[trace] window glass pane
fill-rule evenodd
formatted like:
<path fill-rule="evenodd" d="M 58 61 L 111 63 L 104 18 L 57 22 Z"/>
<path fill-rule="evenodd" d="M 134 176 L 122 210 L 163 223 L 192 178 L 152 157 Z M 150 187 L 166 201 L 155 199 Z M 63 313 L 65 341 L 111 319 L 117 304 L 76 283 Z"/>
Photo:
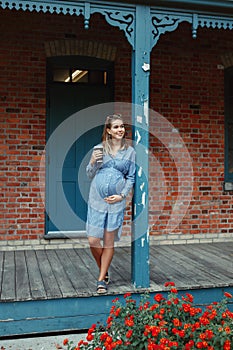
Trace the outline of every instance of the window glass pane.
<path fill-rule="evenodd" d="M 72 69 L 72 82 L 79 83 L 88 83 L 88 71 L 86 70 Z"/>
<path fill-rule="evenodd" d="M 108 83 L 108 78 L 107 71 L 97 70 L 85 70 L 77 68 L 69 67 L 60 67 L 54 66 L 52 69 L 52 74 L 53 80 L 54 82 L 73 83 L 101 85 L 107 85 Z"/>
<path fill-rule="evenodd" d="M 53 71 L 53 81 L 58 82 L 70 82 L 70 72 L 69 68 L 54 68 Z"/>

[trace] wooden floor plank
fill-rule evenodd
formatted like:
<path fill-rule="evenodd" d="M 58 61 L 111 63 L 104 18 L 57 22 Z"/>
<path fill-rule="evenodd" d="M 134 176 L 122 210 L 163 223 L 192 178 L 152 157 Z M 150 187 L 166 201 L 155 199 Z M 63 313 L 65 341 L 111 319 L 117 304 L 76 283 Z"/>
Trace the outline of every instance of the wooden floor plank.
<path fill-rule="evenodd" d="M 60 290 L 61 290 L 62 296 L 63 297 L 76 297 L 77 293 L 72 284 L 63 265 L 62 257 L 60 258 L 58 257 L 62 254 L 58 251 L 58 252 L 54 250 L 50 250 L 48 251 L 47 252 L 47 258 L 53 271 L 53 273 L 55 277 Z"/>
<path fill-rule="evenodd" d="M 231 274 L 233 270 L 233 256 L 231 251 L 231 254 L 226 252 L 228 251 L 226 249 L 223 253 L 219 248 L 212 246 L 213 247 L 208 246 L 204 248 L 202 247 L 199 248 L 199 251 L 202 252 L 202 258 L 208 260 L 213 264 L 220 267 L 222 266 L 222 271 L 223 273 L 227 271 Z M 212 259 L 213 255 L 214 253 L 214 260 Z M 232 259 L 228 259 L 231 255 Z"/>
<path fill-rule="evenodd" d="M 169 280 L 171 280 L 175 281 L 182 287 L 186 285 L 197 285 L 196 279 L 194 278 L 191 266 L 190 265 L 189 261 L 178 261 L 177 257 L 173 254 L 172 255 L 170 249 L 165 248 L 168 246 L 162 246 L 159 252 L 160 261 L 159 259 L 159 264 L 163 267 L 163 271 L 166 273 L 169 278 Z"/>
<path fill-rule="evenodd" d="M 99 271 L 89 248 L 78 248 L 74 249 L 19 251 L 0 252 L 0 301 L 34 300 L 96 296 L 96 282 Z M 161 246 L 151 245 L 150 250 L 150 292 L 163 290 L 165 281 L 174 281 L 178 289 L 194 289 L 233 286 L 233 270 L 232 266 L 233 242 L 218 244 L 167 245 Z M 131 247 L 115 247 L 115 254 L 111 265 L 110 272 L 112 282 L 109 286 L 108 293 L 114 295 L 120 293 L 140 291 L 134 287 L 131 281 Z"/>
<path fill-rule="evenodd" d="M 112 281 L 112 283 L 109 288 L 110 293 L 114 289 L 116 290 L 120 293 L 125 293 L 129 291 L 132 289 L 131 280 L 131 263 L 130 248 L 128 247 L 126 248 L 121 248 L 115 249 L 115 252 L 112 264 L 111 263 L 110 273 L 110 277 Z"/>
<path fill-rule="evenodd" d="M 15 263 L 16 283 L 16 294 L 17 300 L 30 300 L 32 297 L 30 292 L 30 288 L 28 274 L 24 251 L 16 251 L 15 254 Z"/>
<path fill-rule="evenodd" d="M 26 252 L 25 250 L 25 255 L 27 264 L 28 276 L 31 294 L 32 295 L 32 299 L 45 299 L 46 297 L 46 293 L 43 281 L 39 267 L 35 251 L 33 250 L 27 250 Z"/>
<path fill-rule="evenodd" d="M 212 249 L 211 250 L 214 248 L 218 250 L 218 252 L 222 252 L 225 256 L 226 255 L 233 257 L 233 242 L 216 242 L 211 244 L 205 247 L 208 249 Z"/>
<path fill-rule="evenodd" d="M 203 265 L 198 258 L 191 259 L 191 254 L 193 254 L 195 247 L 186 254 L 177 246 L 173 248 L 172 255 L 170 258 L 172 263 L 180 269 L 185 276 L 189 279 L 191 283 L 195 283 L 204 287 L 211 287 L 214 285 L 219 284 L 224 281 L 223 277 L 218 275 L 212 270 L 207 269 Z M 164 249 L 169 250 L 165 246 Z M 185 248 L 183 249 L 188 249 L 189 247 Z"/>
<path fill-rule="evenodd" d="M 46 251 L 42 250 L 37 250 L 36 253 L 37 258 L 38 262 L 38 266 L 42 275 L 43 283 L 46 293 L 46 298 L 62 298 L 62 294 L 49 262 L 47 256 Z"/>
<path fill-rule="evenodd" d="M 71 250 L 67 250 L 66 252 L 69 257 L 72 261 L 76 270 L 78 290 L 81 295 L 91 294 L 95 289 L 96 287 L 96 279 L 93 277 L 92 272 L 94 272 L 87 267 L 91 264 L 87 261 L 90 259 L 88 256 L 83 261 L 83 257 L 84 249 L 76 249 L 78 250 L 73 249 Z"/>
<path fill-rule="evenodd" d="M 164 285 L 164 283 L 168 281 L 172 281 L 174 278 L 174 276 L 171 276 L 171 271 L 169 265 L 167 265 L 159 251 L 159 250 L 154 247 L 153 249 L 150 249 L 150 269 L 151 281 L 155 282 L 159 285 Z"/>
<path fill-rule="evenodd" d="M 201 265 L 196 261 L 189 258 L 189 256 L 185 256 L 179 248 L 177 251 L 174 248 L 172 251 L 172 255 L 170 249 L 166 246 L 164 246 L 162 252 L 164 255 L 166 252 L 167 260 L 167 264 L 172 265 L 172 269 L 175 269 L 175 278 L 179 277 L 179 281 L 183 286 L 188 285 L 198 286 L 202 285 L 204 286 L 209 283 L 209 279 L 211 286 L 213 281 L 220 282 L 214 276 L 210 279 L 208 274 L 203 270 Z"/>
<path fill-rule="evenodd" d="M 87 281 L 87 270 L 79 257 L 75 252 L 74 250 L 60 250 L 57 253 L 62 260 L 62 264 L 64 269 L 65 269 L 67 275 L 73 286 L 73 287 L 79 295 L 84 294 L 82 295 L 86 295 L 90 292 L 89 287 Z"/>
<path fill-rule="evenodd" d="M 190 247 L 183 248 L 182 255 L 189 257 L 190 260 L 195 263 L 197 274 L 201 273 L 205 280 L 212 280 L 215 285 L 223 284 L 221 285 L 227 284 L 228 279 L 233 277 L 232 271 L 233 270 L 229 271 L 223 267 L 223 260 L 216 257 L 216 253 L 210 254 L 207 250 L 208 246 L 203 250 L 200 245 L 194 245 Z M 173 251 L 177 251 L 179 247 L 174 247 Z"/>
<path fill-rule="evenodd" d="M 4 301 L 10 301 L 17 300 L 16 294 L 15 275 L 15 256 L 13 251 L 8 251 L 4 253 L 4 259 L 3 266 L 2 281 L 1 300 Z"/>

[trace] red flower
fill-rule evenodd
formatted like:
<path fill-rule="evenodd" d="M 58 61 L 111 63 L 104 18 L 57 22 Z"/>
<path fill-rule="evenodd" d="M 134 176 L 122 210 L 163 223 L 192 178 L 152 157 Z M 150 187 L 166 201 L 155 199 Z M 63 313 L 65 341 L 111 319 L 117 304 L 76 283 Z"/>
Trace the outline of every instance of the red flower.
<path fill-rule="evenodd" d="M 159 293 L 155 295 L 154 298 L 155 301 L 160 302 L 163 300 L 164 300 L 164 298 L 162 294 L 160 293 Z"/>
<path fill-rule="evenodd" d="M 175 286 L 175 283 L 173 282 L 167 282 L 163 285 L 166 287 L 172 286 L 170 287 Z"/>
<path fill-rule="evenodd" d="M 114 313 L 116 317 L 118 317 L 121 311 L 121 308 L 117 308 L 115 311 L 115 313 Z"/>
<path fill-rule="evenodd" d="M 93 334 L 91 333 L 95 332 L 96 326 L 94 323 L 90 329 L 89 327 L 88 334 Z"/>
<path fill-rule="evenodd" d="M 160 306 L 158 305 L 160 304 L 153 304 L 150 308 L 151 312 L 152 311 Z"/>
<path fill-rule="evenodd" d="M 124 296 L 125 299 L 129 297 L 131 297 L 131 293 L 125 293 Z"/>
<path fill-rule="evenodd" d="M 165 310 L 166 309 L 162 308 L 161 307 L 160 312 L 161 315 L 165 314 Z"/>
<path fill-rule="evenodd" d="M 78 347 L 82 345 L 83 345 L 84 341 L 82 340 L 80 340 L 78 344 Z"/>
<path fill-rule="evenodd" d="M 190 304 L 182 304 L 182 309 L 183 307 L 184 312 L 189 312 L 191 307 Z"/>
<path fill-rule="evenodd" d="M 200 317 L 200 321 L 202 325 L 208 325 L 210 322 L 207 317 Z"/>
<path fill-rule="evenodd" d="M 119 299 L 117 296 L 116 298 L 112 300 L 112 303 L 114 303 L 120 300 Z"/>
<path fill-rule="evenodd" d="M 226 329 L 224 329 L 226 333 L 230 333 L 231 331 L 230 327 L 228 326 L 226 327 L 224 328 Z"/>
<path fill-rule="evenodd" d="M 182 326 L 182 322 L 177 318 L 175 318 L 174 320 L 173 318 L 173 323 L 175 327 L 177 327 Z"/>
<path fill-rule="evenodd" d="M 214 335 L 213 331 L 211 330 L 206 330 L 205 332 L 207 339 L 212 339 Z"/>
<path fill-rule="evenodd" d="M 101 341 L 105 341 L 108 336 L 108 334 L 109 333 L 105 332 L 100 335 L 100 339 Z"/>
<path fill-rule="evenodd" d="M 178 332 L 179 335 L 182 339 L 185 335 L 185 332 L 186 331 L 182 330 Z"/>
<path fill-rule="evenodd" d="M 86 338 L 88 341 L 92 341 L 94 338 L 95 337 L 91 334 L 88 334 Z"/>
<path fill-rule="evenodd" d="M 194 298 L 191 294 L 187 293 L 186 292 L 186 297 L 184 296 L 182 296 L 182 300 L 187 301 L 189 301 L 191 304 L 193 302 Z"/>
<path fill-rule="evenodd" d="M 223 350 L 231 350 L 231 344 L 230 340 L 226 340 L 223 347 Z"/>
<path fill-rule="evenodd" d="M 106 321 L 108 325 L 112 323 L 113 318 L 114 317 L 110 316 L 106 319 L 108 320 Z"/>
<path fill-rule="evenodd" d="M 105 340 L 104 346 L 107 347 L 107 345 L 111 344 L 113 340 L 111 336 L 107 335 L 107 336 Z"/>
<path fill-rule="evenodd" d="M 129 338 L 132 336 L 133 332 L 134 331 L 130 330 L 126 333 L 126 337 Z"/>
<path fill-rule="evenodd" d="M 228 298 L 233 298 L 232 294 L 231 294 L 227 292 L 226 293 L 225 291 L 224 296 Z"/>
<path fill-rule="evenodd" d="M 176 294 L 178 292 L 176 288 L 172 288 L 171 291 L 172 293 Z"/>
<path fill-rule="evenodd" d="M 189 350 L 192 349 L 194 345 L 194 341 L 192 340 L 191 340 L 186 344 L 185 345 L 185 350 Z"/>
<path fill-rule="evenodd" d="M 178 298 L 174 298 L 173 301 L 173 302 L 176 306 L 179 302 L 179 299 Z"/>
<path fill-rule="evenodd" d="M 134 325 L 134 317 L 132 314 L 130 317 L 126 317 L 125 320 L 125 325 L 131 327 Z"/>
<path fill-rule="evenodd" d="M 200 349 L 204 348 L 203 342 L 197 342 L 196 346 L 199 350 Z"/>
<path fill-rule="evenodd" d="M 65 338 L 63 341 L 63 345 L 67 345 L 69 341 L 68 338 Z"/>
<path fill-rule="evenodd" d="M 111 307 L 110 311 L 110 315 L 113 314 L 114 314 L 116 307 L 115 305 Z"/>

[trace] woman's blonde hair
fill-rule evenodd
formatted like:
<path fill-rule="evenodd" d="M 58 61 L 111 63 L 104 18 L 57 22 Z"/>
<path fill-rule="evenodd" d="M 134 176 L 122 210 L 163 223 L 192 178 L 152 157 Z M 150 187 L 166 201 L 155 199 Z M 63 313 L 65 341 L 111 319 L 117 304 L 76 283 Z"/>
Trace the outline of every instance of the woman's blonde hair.
<path fill-rule="evenodd" d="M 104 151 L 106 154 L 110 154 L 111 152 L 111 136 L 107 131 L 107 129 L 110 129 L 112 125 L 113 122 L 117 120 L 121 120 L 123 123 L 123 119 L 121 114 L 114 114 L 107 116 L 104 127 L 102 135 L 102 140 Z M 127 147 L 127 143 L 125 137 L 125 133 L 122 140 L 122 148 L 123 146 Z"/>

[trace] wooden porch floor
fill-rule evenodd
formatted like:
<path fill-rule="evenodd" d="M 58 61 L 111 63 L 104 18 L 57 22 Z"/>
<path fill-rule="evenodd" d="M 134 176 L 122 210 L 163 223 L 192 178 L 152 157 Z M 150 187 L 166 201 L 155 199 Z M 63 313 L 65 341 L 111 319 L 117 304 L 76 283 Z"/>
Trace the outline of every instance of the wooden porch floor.
<path fill-rule="evenodd" d="M 31 301 L 96 296 L 96 280 L 98 273 L 95 263 L 88 248 L 81 248 L 77 249 L 41 250 L 10 251 L 0 252 L 0 302 Z M 233 241 L 223 243 L 207 243 L 203 244 L 150 246 L 150 292 L 156 292 L 164 290 L 164 282 L 169 281 L 174 281 L 178 290 L 187 290 L 209 288 L 218 288 L 233 287 Z M 116 248 L 110 272 L 112 282 L 109 286 L 108 295 L 122 294 L 126 292 L 142 292 L 135 289 L 131 282 L 131 256 L 130 247 Z"/>
<path fill-rule="evenodd" d="M 59 332 L 88 329 L 95 322 L 105 323 L 112 303 L 113 296 L 122 299 L 125 292 L 131 292 L 134 298 L 139 299 L 143 291 L 134 287 L 131 282 L 131 254 L 130 247 L 116 248 L 110 272 L 112 281 L 107 295 L 97 297 L 96 290 L 96 281 L 98 270 L 92 257 L 89 248 L 49 250 L 0 251 L 0 339 L 4 337 L 21 336 L 32 334 L 44 334 L 52 332 Z M 195 304 L 204 305 L 221 300 L 225 290 L 233 294 L 233 241 L 225 243 L 157 246 L 153 244 L 150 248 L 150 289 L 151 297 L 158 292 L 166 293 L 164 286 L 165 281 L 174 281 L 180 294 L 190 292 L 194 295 Z M 233 312 L 233 304 L 229 301 L 229 307 Z"/>

